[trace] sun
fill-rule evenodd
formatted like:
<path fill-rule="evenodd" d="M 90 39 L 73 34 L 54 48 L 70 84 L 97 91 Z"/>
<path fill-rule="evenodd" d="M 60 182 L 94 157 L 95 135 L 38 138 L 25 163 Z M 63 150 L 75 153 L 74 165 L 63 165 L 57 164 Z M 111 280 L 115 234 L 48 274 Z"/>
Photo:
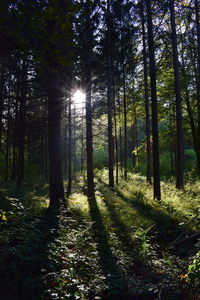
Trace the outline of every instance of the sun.
<path fill-rule="evenodd" d="M 72 98 L 73 104 L 74 105 L 76 109 L 83 109 L 85 106 L 86 95 L 80 90 L 76 90 L 74 93 Z"/>

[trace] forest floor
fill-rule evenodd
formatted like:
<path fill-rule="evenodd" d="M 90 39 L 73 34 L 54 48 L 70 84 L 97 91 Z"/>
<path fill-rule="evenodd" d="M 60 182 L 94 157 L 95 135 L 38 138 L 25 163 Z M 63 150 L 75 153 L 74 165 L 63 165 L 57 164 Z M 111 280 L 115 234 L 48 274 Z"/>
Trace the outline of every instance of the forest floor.
<path fill-rule="evenodd" d="M 0 182 L 0 299 L 34 300 L 45 299 L 135 299 L 199 299 L 199 270 L 194 262 L 195 255 L 198 250 L 199 244 L 200 185 L 197 180 L 186 185 L 184 191 L 177 191 L 171 182 L 162 182 L 162 201 L 152 201 L 152 187 L 146 182 L 144 177 L 134 174 L 129 176 L 128 181 L 120 180 L 120 184 L 114 189 L 109 188 L 107 182 L 107 171 L 96 171 L 95 188 L 95 199 L 88 201 L 84 193 L 85 189 L 84 176 L 78 176 L 71 196 L 59 210 L 48 211 L 48 185 L 41 180 L 30 183 L 26 182 L 20 190 L 16 188 L 14 182 Z M 187 267 L 193 264 L 193 272 Z"/>

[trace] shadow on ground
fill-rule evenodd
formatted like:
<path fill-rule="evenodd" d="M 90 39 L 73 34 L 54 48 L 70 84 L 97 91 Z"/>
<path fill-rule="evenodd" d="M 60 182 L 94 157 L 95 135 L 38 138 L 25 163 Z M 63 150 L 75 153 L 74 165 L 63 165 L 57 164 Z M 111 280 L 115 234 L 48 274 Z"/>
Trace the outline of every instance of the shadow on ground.
<path fill-rule="evenodd" d="M 126 292 L 127 286 L 126 277 L 122 270 L 117 265 L 117 259 L 113 254 L 110 247 L 108 240 L 109 236 L 107 231 L 103 223 L 100 211 L 95 198 L 93 198 L 88 200 L 89 204 L 91 219 L 93 223 L 92 227 L 94 236 L 97 242 L 97 250 L 99 254 L 101 268 L 105 277 L 106 283 L 108 287 L 108 291 L 105 291 L 109 298 L 107 299 L 112 299 L 111 296 L 115 299 L 122 299 L 122 295 L 125 295 L 125 290 Z"/>
<path fill-rule="evenodd" d="M 24 217 L 22 215 L 22 219 L 13 221 L 8 225 L 11 229 L 7 230 L 8 236 L 3 245 L 1 245 L 4 253 L 1 253 L 0 288 L 0 299 L 5 300 L 22 300 L 51 299 L 45 296 L 45 292 L 48 288 L 49 280 L 51 279 L 44 280 L 46 273 L 55 272 L 58 267 L 55 262 L 49 260 L 49 252 L 51 248 L 51 243 L 57 238 L 59 223 L 59 213 L 58 208 L 50 211 L 38 218 Z"/>
<path fill-rule="evenodd" d="M 144 292 L 143 294 L 138 292 L 137 293 L 133 282 L 131 282 L 129 275 L 120 267 L 114 254 L 113 254 L 109 244 L 109 234 L 103 222 L 102 217 L 95 198 L 89 200 L 89 204 L 91 217 L 93 224 L 93 232 L 97 242 L 97 251 L 99 252 L 100 262 L 101 268 L 104 274 L 107 286 L 107 290 L 104 295 L 100 298 L 109 300 L 114 299 L 125 299 L 130 300 L 135 299 L 135 300 L 139 299 L 143 300 L 148 299 L 156 299 L 154 295 L 150 292 Z M 131 244 L 131 240 L 127 233 L 124 235 L 120 234 L 121 240 L 128 252 L 128 247 L 127 243 Z M 111 216 L 114 220 L 116 222 L 116 226 L 121 226 L 122 231 L 126 229 L 117 217 L 110 206 Z M 126 265 L 127 269 L 130 267 Z M 143 287 L 141 287 L 142 292 Z"/>
<path fill-rule="evenodd" d="M 179 225 L 180 221 L 180 216 L 179 219 L 171 215 L 166 211 L 159 209 L 150 204 L 146 203 L 145 196 L 140 192 L 134 193 L 131 198 L 125 197 L 119 189 L 115 188 L 113 192 L 115 197 L 117 196 L 131 207 L 134 209 L 136 209 L 139 215 L 144 218 L 151 221 L 154 225 L 154 235 L 156 238 L 155 242 L 159 244 L 162 249 L 170 248 L 171 243 L 173 243 L 181 234 L 183 239 L 185 237 L 183 236 L 192 235 L 196 233 L 186 224 Z M 178 255 L 183 256 L 188 256 L 192 245 L 195 243 L 196 239 L 188 240 L 187 239 L 187 243 L 179 244 L 175 249 L 171 248 L 172 252 Z M 109 188 L 104 182 L 100 181 L 103 187 L 107 189 L 108 188 L 112 192 Z M 108 200 L 107 203 L 108 206 Z"/>

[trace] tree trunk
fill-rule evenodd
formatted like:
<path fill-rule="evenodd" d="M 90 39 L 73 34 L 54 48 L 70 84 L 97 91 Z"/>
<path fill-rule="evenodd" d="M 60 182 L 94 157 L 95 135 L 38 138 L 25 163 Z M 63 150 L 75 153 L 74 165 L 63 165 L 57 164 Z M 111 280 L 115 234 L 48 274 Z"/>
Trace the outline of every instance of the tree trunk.
<path fill-rule="evenodd" d="M 92 52 L 92 46 L 91 42 L 93 39 L 93 34 L 91 26 L 92 26 L 90 16 L 90 10 L 87 2 L 86 4 L 86 8 L 87 14 L 86 19 L 85 30 L 83 40 L 84 38 L 84 47 L 83 51 L 84 55 L 83 61 L 84 67 L 84 85 L 86 88 L 85 92 L 86 94 L 86 142 L 87 164 L 87 195 L 89 200 L 94 198 L 95 197 L 94 188 L 94 184 L 93 163 L 93 143 L 92 120 L 92 116 L 91 93 L 91 89 L 92 81 L 91 83 L 92 77 L 92 68 L 91 64 Z"/>
<path fill-rule="evenodd" d="M 119 124 L 120 122 L 119 127 L 119 155 L 120 169 L 122 175 L 123 169 L 123 152 L 122 137 L 121 119 L 121 107 L 120 94 L 118 94 L 118 106 L 119 120 Z"/>
<path fill-rule="evenodd" d="M 199 8 L 199 1 L 197 0 L 195 0 L 195 4 L 196 22 L 197 42 L 197 77 L 196 81 L 197 91 L 197 123 L 196 146 L 197 167 L 197 168 L 199 175 L 200 173 L 200 27 Z"/>
<path fill-rule="evenodd" d="M 114 111 L 114 123 L 115 139 L 115 158 L 116 174 L 116 184 L 120 183 L 119 182 L 119 173 L 118 158 L 119 154 L 118 156 L 118 143 L 117 128 L 117 120 L 116 109 L 116 105 L 115 96 L 113 97 Z M 113 90 L 114 92 L 114 88 L 113 86 Z"/>
<path fill-rule="evenodd" d="M 67 179 L 68 165 L 68 144 L 67 146 L 68 142 L 68 123 L 67 119 L 68 115 L 67 105 L 65 105 L 65 115 L 64 119 L 65 117 L 64 132 L 64 144 L 63 142 L 64 146 L 64 179 Z"/>
<path fill-rule="evenodd" d="M 16 95 L 15 112 L 15 116 L 14 125 L 15 125 L 13 141 L 12 160 L 12 179 L 14 179 L 16 178 L 17 168 L 17 137 L 18 130 L 17 132 L 18 124 L 18 113 L 19 99 L 18 90 Z"/>
<path fill-rule="evenodd" d="M 83 174 L 84 164 L 84 132 L 83 130 L 84 126 L 83 119 L 83 115 L 82 118 L 82 124 L 81 139 L 81 171 Z"/>
<path fill-rule="evenodd" d="M 135 171 L 136 165 L 136 152 L 135 154 L 136 148 L 136 132 L 135 123 L 133 119 L 133 123 L 131 127 L 132 144 L 133 154 L 132 152 L 133 160 L 133 168 Z"/>
<path fill-rule="evenodd" d="M 127 179 L 127 106 L 126 91 L 125 74 L 125 66 L 123 63 L 123 105 L 124 121 L 124 177 L 126 181 Z"/>
<path fill-rule="evenodd" d="M 69 196 L 71 194 L 72 178 L 71 162 L 72 158 L 72 125 L 71 108 L 71 95 L 69 100 L 68 115 L 68 179 L 67 196 Z"/>
<path fill-rule="evenodd" d="M 148 34 L 149 53 L 150 67 L 151 91 L 151 95 L 152 117 L 152 126 L 153 148 L 153 176 L 154 180 L 153 184 L 154 188 L 154 199 L 160 200 L 161 198 L 160 183 L 160 172 L 159 151 L 159 146 L 158 125 L 157 100 L 156 81 L 156 76 L 155 55 L 154 43 L 153 30 L 152 17 L 151 4 L 151 0 L 145 0 L 146 5 L 147 9 Z"/>
<path fill-rule="evenodd" d="M 50 207 L 58 206 L 61 203 L 59 202 L 64 199 L 63 174 L 62 173 L 62 163 L 61 140 L 61 113 L 62 109 L 61 90 L 61 85 L 58 79 L 58 75 L 52 72 L 49 72 L 48 77 L 48 138 L 49 160 L 49 179 L 50 201 Z"/>
<path fill-rule="evenodd" d="M 171 32 L 172 41 L 173 53 L 173 57 L 174 75 L 175 83 L 176 105 L 176 116 L 177 144 L 176 155 L 177 159 L 176 164 L 176 186 L 178 189 L 182 189 L 184 184 L 183 182 L 184 160 L 184 148 L 183 143 L 184 141 L 182 119 L 182 101 L 180 85 L 179 70 L 179 63 L 178 58 L 177 43 L 176 28 L 175 19 L 174 4 L 174 0 L 170 0 L 170 10 Z"/>
<path fill-rule="evenodd" d="M 87 72 L 86 76 L 87 80 L 86 100 L 86 142 L 87 162 L 87 194 L 89 199 L 94 197 L 94 183 L 93 164 L 93 143 L 92 124 L 92 116 L 91 97 L 91 70 L 90 68 Z"/>
<path fill-rule="evenodd" d="M 24 162 L 25 144 L 25 140 L 26 116 L 26 102 L 27 82 L 27 69 L 25 61 L 23 63 L 22 76 L 19 87 L 20 87 L 20 95 L 19 112 L 18 139 L 18 151 L 17 170 L 17 183 L 18 187 L 20 187 L 22 182 L 24 179 Z"/>
<path fill-rule="evenodd" d="M 1 151 L 2 141 L 2 136 L 3 120 L 2 121 L 3 114 L 4 98 L 4 76 L 5 70 L 4 65 L 5 64 L 1 63 L 1 69 L 0 86 L 0 149 Z"/>
<path fill-rule="evenodd" d="M 170 112 L 169 127 L 170 133 L 169 131 L 170 143 L 169 147 L 170 155 L 170 159 L 171 171 L 171 175 L 174 176 L 174 132 L 173 128 L 174 130 L 173 121 L 173 106 L 170 106 Z"/>
<path fill-rule="evenodd" d="M 134 121 L 135 137 L 135 147 L 136 153 L 135 151 L 136 161 L 137 171 L 140 172 L 140 161 L 138 147 L 138 131 L 137 122 L 137 118 L 136 105 L 134 105 Z"/>
<path fill-rule="evenodd" d="M 143 1 L 141 1 L 141 5 L 142 27 L 143 47 L 143 53 L 144 79 L 144 88 L 145 96 L 144 94 L 145 102 L 146 124 L 146 176 L 147 182 L 151 183 L 151 155 L 150 136 L 151 132 L 150 131 L 150 119 L 149 104 L 148 87 L 148 83 L 147 64 L 147 59 L 146 46 L 145 27 L 145 21 L 144 14 Z"/>
<path fill-rule="evenodd" d="M 107 0 L 107 95 L 108 115 L 108 157 L 109 177 L 109 185 L 110 187 L 114 187 L 114 176 L 113 172 L 114 158 L 114 147 L 113 134 L 112 129 L 113 131 L 112 114 L 113 107 L 112 82 L 112 70 L 111 72 L 112 67 L 111 56 L 112 56 L 111 35 L 111 30 L 110 9 L 110 2 L 111 1 Z"/>
<path fill-rule="evenodd" d="M 73 177 L 75 180 L 76 174 L 76 109 L 74 105 L 74 115 L 73 120 L 74 118 L 73 131 Z"/>
<path fill-rule="evenodd" d="M 10 100 L 8 96 L 7 112 L 7 123 L 6 140 L 6 146 L 5 163 L 5 180 L 8 180 L 9 172 L 9 154 L 10 138 L 10 105 L 9 100 Z M 10 95 L 10 85 L 9 87 L 9 97 Z"/>
<path fill-rule="evenodd" d="M 46 130 L 45 129 L 44 144 L 44 171 L 45 179 L 48 180 L 48 138 Z"/>

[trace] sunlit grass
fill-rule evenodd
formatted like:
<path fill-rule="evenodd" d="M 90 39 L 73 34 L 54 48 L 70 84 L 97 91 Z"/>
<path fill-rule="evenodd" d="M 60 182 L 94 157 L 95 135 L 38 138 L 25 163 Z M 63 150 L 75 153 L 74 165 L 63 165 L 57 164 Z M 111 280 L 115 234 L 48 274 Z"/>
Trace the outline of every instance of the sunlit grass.
<path fill-rule="evenodd" d="M 166 273 L 165 280 L 168 276 L 166 269 L 167 264 L 174 268 L 174 263 L 168 246 L 182 233 L 189 229 L 196 230 L 198 224 L 191 218 L 196 215 L 196 211 L 199 206 L 200 182 L 187 184 L 184 191 L 177 191 L 172 182 L 167 181 L 161 183 L 162 195 L 162 201 L 154 201 L 152 195 L 152 186 L 146 182 L 145 177 L 137 174 L 128 174 L 127 182 L 120 177 L 119 184 L 113 189 L 108 187 L 108 170 L 96 171 L 95 186 L 95 206 L 91 205 L 86 196 L 86 183 L 83 175 L 77 174 L 76 178 L 78 182 L 73 182 L 72 194 L 66 201 L 68 208 L 61 213 L 61 220 L 62 226 L 53 249 L 56 259 L 63 264 L 59 274 L 53 274 L 56 286 L 55 290 L 62 292 L 65 289 L 70 290 L 73 282 L 74 290 L 81 290 L 79 283 L 83 284 L 83 277 L 84 282 L 82 294 L 87 295 L 87 290 L 97 291 L 96 286 L 99 285 L 100 294 L 107 289 L 106 285 L 110 279 L 107 275 L 111 270 L 111 277 L 114 283 L 111 284 L 111 292 L 114 284 L 118 287 L 120 280 L 127 277 L 131 287 L 133 278 L 135 287 L 139 289 L 141 293 L 146 293 L 151 285 L 156 290 L 159 286 L 159 275 Z M 20 190 L 16 189 L 16 185 L 11 182 L 1 188 L 0 196 L 6 199 L 12 196 L 17 191 L 16 198 L 30 211 L 31 215 L 27 215 L 27 220 L 31 216 L 36 219 L 40 212 L 45 212 L 49 202 L 48 195 L 48 184 L 41 181 L 35 181 L 31 183 L 26 182 Z M 176 259 L 181 255 L 187 257 L 188 251 L 194 243 L 190 240 L 184 251 L 185 243 L 176 248 Z M 117 268 L 120 274 L 126 274 L 121 277 L 115 278 Z M 179 271 L 175 270 L 173 276 L 177 276 Z M 158 284 L 153 280 L 158 279 Z M 191 219 L 191 224 L 187 224 Z"/>
<path fill-rule="evenodd" d="M 19 201 L 27 208 L 33 213 L 37 214 L 38 213 L 49 206 L 48 184 L 43 180 L 41 180 L 41 177 L 30 182 L 29 181 L 25 181 L 20 188 L 18 187 L 17 186 L 16 182 L 11 180 L 6 182 L 1 180 L 0 184 L 4 187 L 0 189 L 0 195 L 1 201 L 0 208 L 7 210 L 10 210 L 10 199 L 14 198 Z"/>
<path fill-rule="evenodd" d="M 167 212 L 176 214 L 177 213 L 187 218 L 189 214 L 191 218 L 197 215 L 197 211 L 200 210 L 200 182 L 188 183 L 185 185 L 184 190 L 177 190 L 175 187 L 175 183 L 169 181 L 161 182 L 162 201 L 153 201 L 153 189 L 152 185 L 148 184 L 145 177 L 138 174 L 129 174 L 129 178 L 127 182 L 121 178 L 118 186 L 116 186 L 116 189 L 121 192 L 124 197 L 134 200 L 141 200 L 145 203 L 150 205 L 156 209 L 167 210 Z M 103 182 L 108 183 L 108 174 L 107 170 L 103 170 L 97 174 Z M 137 198 L 142 197 L 142 200 Z"/>
<path fill-rule="evenodd" d="M 69 198 L 68 201 L 69 209 L 72 211 L 76 212 L 78 214 L 82 215 L 84 217 L 89 218 L 89 207 L 88 203 L 87 198 L 86 196 L 80 193 L 72 193 Z"/>
<path fill-rule="evenodd" d="M 108 174 L 107 170 L 96 171 L 97 178 L 99 179 L 100 190 L 106 194 L 105 198 L 108 206 L 117 219 L 124 228 L 129 228 L 133 227 L 133 231 L 129 230 L 129 235 L 134 237 L 136 228 L 142 228 L 146 230 L 152 226 L 151 234 L 156 235 L 160 243 L 165 247 L 175 240 L 181 233 L 187 230 L 191 230 L 190 234 L 199 229 L 199 219 L 194 217 L 199 216 L 198 210 L 200 205 L 199 200 L 200 190 L 200 186 L 198 182 L 187 184 L 184 190 L 181 191 L 176 189 L 173 182 L 161 182 L 162 198 L 161 202 L 153 199 L 153 189 L 152 185 L 148 184 L 145 177 L 138 174 L 128 174 L 128 180 L 126 181 L 121 177 L 118 185 L 116 185 L 114 190 L 108 188 Z"/>

